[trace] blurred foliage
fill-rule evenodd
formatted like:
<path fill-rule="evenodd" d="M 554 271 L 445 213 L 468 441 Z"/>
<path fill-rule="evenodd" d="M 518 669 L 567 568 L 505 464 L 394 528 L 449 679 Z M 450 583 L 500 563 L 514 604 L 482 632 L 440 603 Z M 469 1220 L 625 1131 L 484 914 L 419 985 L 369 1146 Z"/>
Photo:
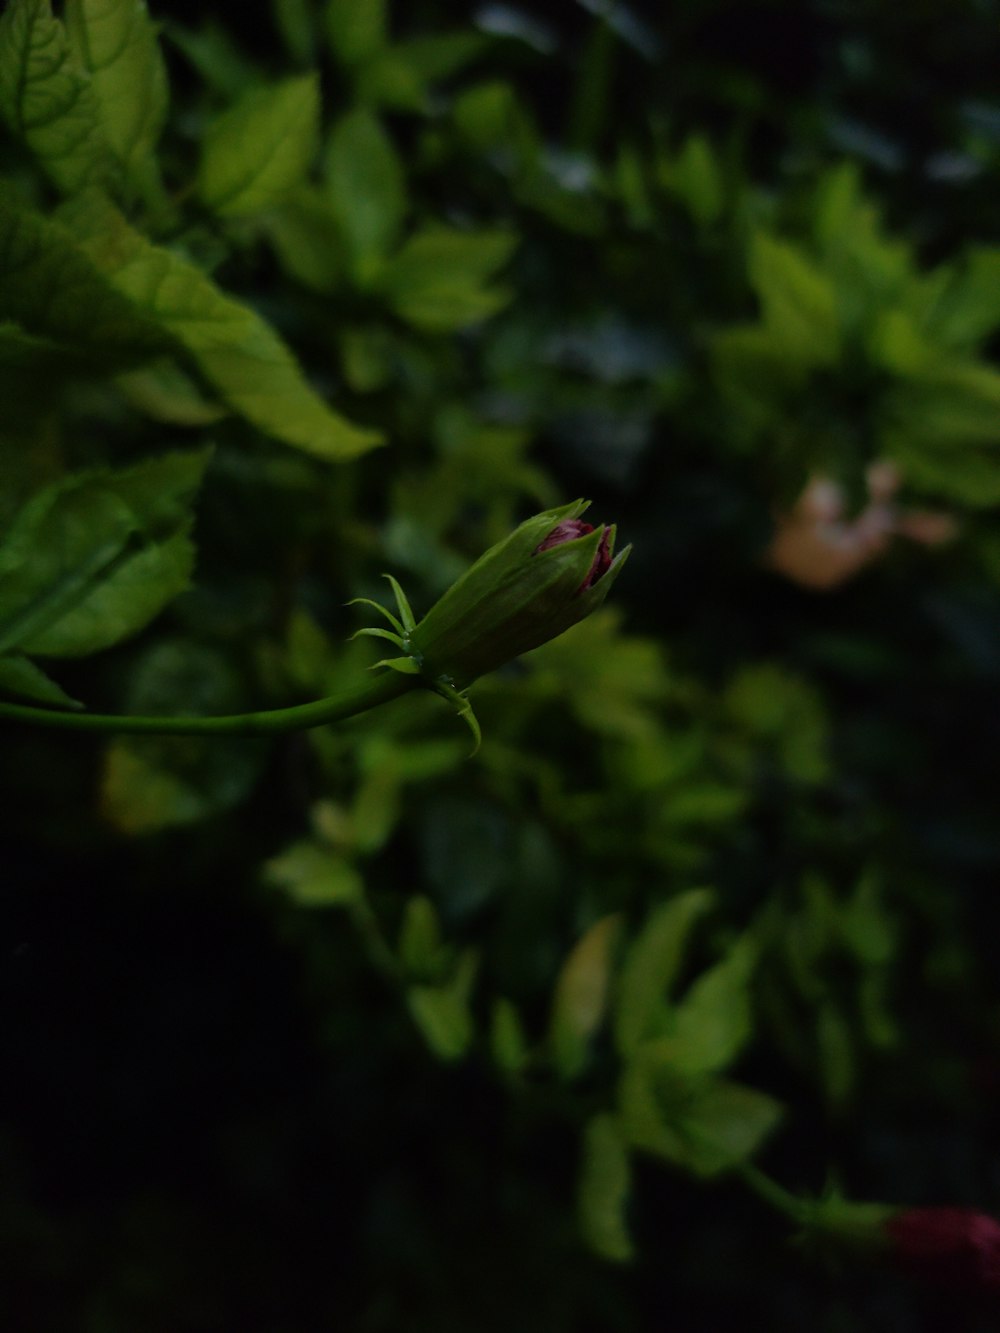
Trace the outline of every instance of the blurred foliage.
<path fill-rule="evenodd" d="M 1000 123 L 997 1 L 687 3 L 456 6 L 447 0 L 276 0 L 241 14 L 183 2 L 153 13 L 129 0 L 7 0 L 0 23 L 0 690 L 45 705 L 170 714 L 262 709 L 337 692 L 374 661 L 349 600 L 383 597 L 391 569 L 421 615 L 473 558 L 532 510 L 586 494 L 636 549 L 607 609 L 474 688 L 485 740 L 477 757 L 438 699 L 416 695 L 346 724 L 272 742 L 104 739 L 4 726 L 3 1289 L 9 1327 L 60 1330 L 644 1330 L 657 1328 L 990 1329 L 989 1314 L 862 1267 L 828 1273 L 799 1254 L 732 1171 L 753 1157 L 795 1191 L 819 1191 L 831 1171 L 853 1197 L 1000 1209 L 995 1143 L 1000 996 L 987 942 L 996 935 L 998 610 L 1000 466 Z M 770 532 L 813 475 L 837 480 L 859 513 L 869 466 L 898 465 L 900 501 L 949 512 L 958 537 L 935 551 L 901 541 L 835 592 L 809 593 L 764 566 Z"/>

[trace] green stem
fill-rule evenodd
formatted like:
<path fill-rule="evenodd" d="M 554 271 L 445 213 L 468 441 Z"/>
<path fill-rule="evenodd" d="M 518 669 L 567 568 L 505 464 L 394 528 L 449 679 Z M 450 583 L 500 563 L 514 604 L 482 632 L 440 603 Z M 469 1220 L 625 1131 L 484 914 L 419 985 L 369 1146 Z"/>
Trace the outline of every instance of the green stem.
<path fill-rule="evenodd" d="M 798 1198 L 748 1161 L 736 1165 L 733 1170 L 756 1195 L 778 1211 L 798 1222 L 802 1222 L 810 1206 L 808 1201 Z"/>
<path fill-rule="evenodd" d="M 152 735 L 190 735 L 261 736 L 311 728 L 349 718 L 394 699 L 423 684 L 420 678 L 389 671 L 353 689 L 307 704 L 266 711 L 229 715 L 194 717 L 189 716 L 169 717 L 114 715 L 68 712 L 4 702 L 0 703 L 0 721 L 7 720 L 58 729 Z"/>

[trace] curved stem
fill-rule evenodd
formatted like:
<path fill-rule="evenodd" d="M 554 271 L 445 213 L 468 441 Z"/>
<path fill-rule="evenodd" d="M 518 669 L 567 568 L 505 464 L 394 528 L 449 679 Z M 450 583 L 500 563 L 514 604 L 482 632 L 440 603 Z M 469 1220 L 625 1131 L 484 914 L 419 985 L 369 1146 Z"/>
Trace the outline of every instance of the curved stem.
<path fill-rule="evenodd" d="M 808 1201 L 798 1198 L 751 1163 L 742 1161 L 734 1166 L 734 1171 L 755 1194 L 773 1208 L 796 1221 L 801 1222 L 809 1208 Z"/>
<path fill-rule="evenodd" d="M 231 715 L 162 717 L 62 712 L 46 708 L 0 702 L 0 719 L 67 730 L 156 735 L 220 735 L 259 736 L 311 728 L 349 718 L 401 696 L 424 683 L 417 677 L 387 671 L 357 688 L 310 703 L 273 710 Z"/>

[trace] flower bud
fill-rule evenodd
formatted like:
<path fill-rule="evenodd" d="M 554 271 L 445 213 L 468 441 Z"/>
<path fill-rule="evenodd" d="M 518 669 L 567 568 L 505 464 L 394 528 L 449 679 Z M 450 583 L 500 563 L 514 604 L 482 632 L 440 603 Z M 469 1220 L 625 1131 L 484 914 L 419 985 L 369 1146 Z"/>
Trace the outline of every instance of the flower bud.
<path fill-rule="evenodd" d="M 521 524 L 512 534 L 482 555 L 409 633 L 407 647 L 425 676 L 446 680 L 462 690 L 480 676 L 549 641 L 592 613 L 604 601 L 628 554 L 628 547 L 613 559 L 614 526 L 595 527 L 579 519 L 588 502 L 580 501 L 539 514 Z"/>
<path fill-rule="evenodd" d="M 954 1289 L 1000 1294 L 1000 1223 L 993 1217 L 970 1209 L 955 1207 L 926 1207 L 902 1210 L 894 1214 L 885 1225 L 885 1234 L 893 1262 L 903 1271 Z"/>

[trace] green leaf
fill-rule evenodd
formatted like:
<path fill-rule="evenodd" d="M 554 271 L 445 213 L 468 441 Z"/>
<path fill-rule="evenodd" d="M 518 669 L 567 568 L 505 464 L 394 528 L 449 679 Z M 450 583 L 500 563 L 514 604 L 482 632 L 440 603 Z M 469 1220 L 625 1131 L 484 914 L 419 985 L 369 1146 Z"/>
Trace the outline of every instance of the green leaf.
<path fill-rule="evenodd" d="M 655 1040 L 658 1057 L 680 1072 L 692 1074 L 722 1071 L 737 1056 L 752 1032 L 752 1017 L 749 985 L 756 958 L 756 947 L 745 937 L 733 947 L 725 959 L 698 977 L 677 1005 L 665 1026 L 665 1036 Z"/>
<path fill-rule="evenodd" d="M 693 134 L 687 138 L 682 149 L 666 173 L 666 184 L 683 201 L 694 220 L 702 227 L 709 227 L 720 218 L 724 204 L 724 187 L 722 174 L 716 157 L 708 140 L 702 134 Z"/>
<path fill-rule="evenodd" d="M 110 178 L 114 161 L 104 134 L 99 103 L 88 74 L 74 59 L 63 24 L 53 16 L 50 0 L 11 0 L 0 21 L 0 113 L 14 136 L 23 141 L 56 186 L 67 193 Z"/>
<path fill-rule="evenodd" d="M 132 229 L 110 204 L 94 195 L 76 200 L 67 214 L 68 224 L 75 225 L 88 255 L 138 311 L 154 320 L 184 348 L 206 379 L 233 409 L 267 434 L 320 457 L 339 460 L 355 457 L 382 442 L 378 434 L 357 428 L 331 411 L 306 382 L 293 357 L 278 335 L 254 312 L 222 292 L 197 266 L 164 248 L 153 245 Z"/>
<path fill-rule="evenodd" d="M 619 978 L 615 1026 L 616 1041 L 620 1054 L 627 1057 L 636 1050 L 645 1037 L 654 1030 L 663 1009 L 663 1002 L 680 969 L 689 932 L 697 920 L 711 906 L 712 896 L 706 889 L 695 889 L 682 894 L 657 909 L 651 916 L 627 952 Z"/>
<path fill-rule="evenodd" d="M 352 268 L 358 280 L 365 281 L 377 272 L 381 261 L 397 240 L 407 207 L 405 180 L 402 164 L 392 141 L 377 118 L 369 110 L 358 108 L 345 115 L 332 129 L 325 157 L 325 172 L 327 193 L 350 255 Z"/>
<path fill-rule="evenodd" d="M 0 316 L 16 320 L 29 334 L 51 340 L 83 360 L 118 370 L 163 352 L 171 345 L 168 335 L 144 312 L 138 310 L 78 248 L 72 232 L 23 208 L 0 185 Z"/>
<path fill-rule="evenodd" d="M 261 220 L 261 225 L 285 272 L 295 281 L 307 288 L 325 295 L 335 291 L 341 283 L 345 264 L 344 244 L 336 216 L 324 192 L 306 182 L 286 197 Z"/>
<path fill-rule="evenodd" d="M 305 179 L 317 145 L 320 109 L 318 75 L 311 73 L 247 92 L 206 130 L 197 177 L 199 195 L 206 206 L 221 217 L 240 217 L 261 213 L 278 204 Z"/>
<path fill-rule="evenodd" d="M 220 404 L 205 397 L 194 380 L 173 361 L 165 358 L 143 368 L 116 376 L 115 385 L 132 407 L 154 420 L 176 426 L 193 427 L 211 424 L 227 416 L 228 410 Z"/>
<path fill-rule="evenodd" d="M 0 692 L 48 705 L 77 709 L 84 706 L 72 698 L 33 663 L 22 655 L 0 657 Z"/>
<path fill-rule="evenodd" d="M 344 906 L 360 901 L 364 894 L 363 880 L 355 868 L 331 850 L 309 839 L 294 844 L 264 865 L 264 876 L 266 881 L 281 888 L 299 905 L 306 907 Z"/>
<path fill-rule="evenodd" d="M 499 311 L 509 301 L 509 291 L 485 285 L 509 259 L 518 240 L 513 234 L 503 231 L 462 232 L 442 227 L 432 227 L 412 237 L 383 269 L 379 284 L 390 306 L 405 321 L 426 332 L 447 332 L 482 321 Z"/>
<path fill-rule="evenodd" d="M 741 1084 L 712 1077 L 688 1077 L 661 1063 L 654 1042 L 639 1049 L 627 1065 L 619 1086 L 620 1125 L 627 1143 L 700 1175 L 709 1176 L 720 1173 L 751 1157 L 779 1122 L 783 1113 L 781 1105 L 767 1094 Z"/>
<path fill-rule="evenodd" d="M 782 353 L 797 364 L 812 366 L 833 364 L 839 358 L 840 342 L 835 289 L 829 278 L 819 270 L 805 254 L 790 244 L 758 232 L 752 239 L 749 263 L 750 281 L 761 302 L 763 321 Z"/>
<path fill-rule="evenodd" d="M 328 0 L 324 13 L 326 30 L 333 54 L 345 65 L 357 65 L 371 58 L 385 45 L 387 28 L 386 17 L 386 0 Z"/>
<path fill-rule="evenodd" d="M 418 37 L 386 47 L 372 54 L 358 70 L 356 89 L 359 101 L 424 114 L 430 109 L 429 84 L 456 73 L 478 57 L 488 47 L 488 39 L 483 34 L 464 30 Z"/>
<path fill-rule="evenodd" d="M 576 944 L 563 964 L 556 982 L 550 1022 L 550 1040 L 555 1067 L 563 1078 L 571 1079 L 581 1072 L 587 1061 L 590 1041 L 605 1019 L 610 990 L 614 951 L 621 926 L 621 917 L 617 914 L 607 916 L 596 922 Z"/>
<path fill-rule="evenodd" d="M 505 997 L 499 996 L 493 1002 L 491 1017 L 490 1046 L 494 1061 L 502 1072 L 509 1075 L 519 1075 L 525 1068 L 530 1058 L 527 1040 L 519 1014 L 513 1003 Z"/>
<path fill-rule="evenodd" d="M 187 534 L 191 521 L 190 504 L 207 461 L 207 452 L 170 455 L 121 472 L 99 471 L 72 476 L 54 484 L 30 501 L 16 518 L 0 548 L 0 653 L 16 649 L 47 656 L 78 656 L 101 650 L 140 630 L 189 583 L 194 550 Z"/>
<path fill-rule="evenodd" d="M 452 1061 L 460 1058 L 468 1049 L 475 1034 L 470 1005 L 470 999 L 477 968 L 477 957 L 473 951 L 466 951 L 460 960 L 453 978 L 446 984 L 439 986 L 411 986 L 407 993 L 407 1001 L 411 1014 L 432 1050 L 443 1060 Z"/>
<path fill-rule="evenodd" d="M 442 966 L 447 962 L 447 952 L 443 946 L 438 914 L 431 900 L 421 894 L 407 900 L 397 946 L 400 961 L 407 975 L 417 980 L 428 981 L 438 981 Z"/>
<path fill-rule="evenodd" d="M 144 0 L 67 0 L 65 13 L 68 36 L 79 65 L 89 75 L 89 84 L 98 105 L 102 135 L 123 167 L 126 181 L 138 186 L 152 178 L 160 186 L 153 154 L 165 121 L 168 104 L 167 76 L 154 25 L 150 20 Z"/>
<path fill-rule="evenodd" d="M 606 1259 L 616 1262 L 628 1262 L 634 1255 L 625 1215 L 631 1188 L 631 1173 L 627 1149 L 622 1137 L 616 1116 L 601 1114 L 592 1118 L 585 1127 L 577 1200 L 577 1214 L 583 1239 L 593 1252 Z"/>
<path fill-rule="evenodd" d="M 143 834 L 196 822 L 225 811 L 245 798 L 256 780 L 266 750 L 259 741 L 219 737 L 131 737 L 116 739 L 106 751 L 101 788 L 101 812 L 118 830 L 131 834 Z M 215 649 L 181 640 L 160 641 L 140 659 L 128 695 L 128 711 L 162 716 L 216 714 L 239 711 L 245 700 L 240 678 L 228 660 Z"/>

